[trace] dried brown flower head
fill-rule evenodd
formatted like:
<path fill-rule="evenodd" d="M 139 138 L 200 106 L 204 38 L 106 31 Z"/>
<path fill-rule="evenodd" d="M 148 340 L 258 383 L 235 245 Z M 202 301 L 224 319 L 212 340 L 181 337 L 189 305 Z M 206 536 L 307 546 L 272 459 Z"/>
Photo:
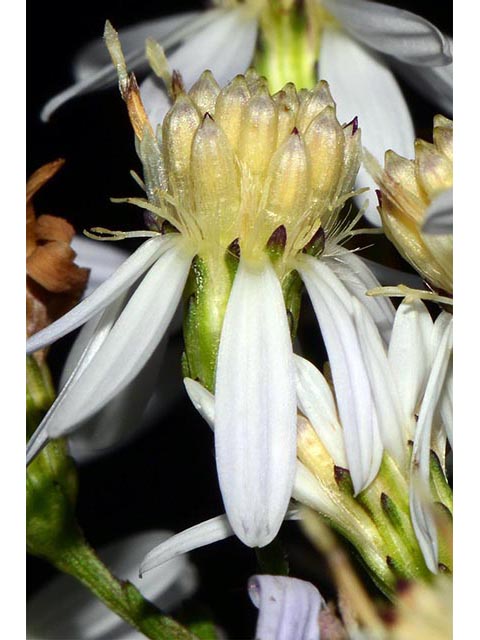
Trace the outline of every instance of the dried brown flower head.
<path fill-rule="evenodd" d="M 27 337 L 48 325 L 75 305 L 81 296 L 88 280 L 89 270 L 77 266 L 74 262 L 76 255 L 70 244 L 75 232 L 73 227 L 64 219 L 50 215 L 41 215 L 36 217 L 33 202 L 33 195 L 54 176 L 64 163 L 62 158 L 41 166 L 27 181 L 26 196 L 26 255 L 27 289 L 26 297 L 27 307 Z"/>

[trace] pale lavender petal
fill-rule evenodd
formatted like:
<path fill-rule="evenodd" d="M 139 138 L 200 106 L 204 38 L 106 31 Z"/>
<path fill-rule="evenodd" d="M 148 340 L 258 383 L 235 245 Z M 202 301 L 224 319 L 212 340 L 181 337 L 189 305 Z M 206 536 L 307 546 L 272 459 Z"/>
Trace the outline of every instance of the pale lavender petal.
<path fill-rule="evenodd" d="M 293 578 L 283 576 L 261 575 L 255 575 L 248 580 L 248 588 L 251 601 L 260 610 L 255 635 L 256 640 L 320 640 L 320 634 L 319 617 L 321 608 L 325 606 L 325 602 L 319 592 L 311 583 Z"/>
<path fill-rule="evenodd" d="M 157 236 L 146 241 L 128 258 L 123 263 L 111 277 L 102 284 L 87 298 L 81 302 L 61 318 L 33 336 L 27 342 L 27 355 L 47 346 L 81 326 L 104 309 L 138 280 L 141 276 L 172 244 L 173 233 L 166 236 Z"/>
<path fill-rule="evenodd" d="M 215 441 L 218 476 L 226 511 L 236 535 L 248 546 L 265 546 L 275 537 L 281 524 L 290 499 L 295 470 L 296 440 L 296 396 L 292 346 L 281 286 L 272 266 L 268 263 L 259 268 L 252 268 L 241 259 L 235 278 L 224 318 L 217 363 L 215 391 Z"/>
<path fill-rule="evenodd" d="M 408 11 L 384 4 L 367 0 L 324 0 L 324 4 L 350 34 L 364 44 L 385 54 L 390 55 L 404 62 L 421 66 L 439 66 L 451 63 L 452 59 L 449 42 L 437 28 L 425 19 Z"/>
<path fill-rule="evenodd" d="M 389 149 L 393 149 L 399 154 L 407 158 L 414 156 L 414 129 L 408 107 L 396 80 L 386 64 L 347 35 L 336 30 L 326 29 L 323 34 L 319 62 L 319 77 L 328 81 L 334 99 L 337 105 L 337 115 L 340 121 L 349 122 L 356 116 L 361 129 L 363 146 L 383 165 L 384 154 Z M 373 224 L 380 226 L 381 222 L 377 211 L 376 184 L 362 165 L 357 178 L 356 188 L 370 187 L 370 192 L 357 196 L 356 201 L 360 208 L 368 197 L 368 207 L 365 212 L 366 218 Z"/>

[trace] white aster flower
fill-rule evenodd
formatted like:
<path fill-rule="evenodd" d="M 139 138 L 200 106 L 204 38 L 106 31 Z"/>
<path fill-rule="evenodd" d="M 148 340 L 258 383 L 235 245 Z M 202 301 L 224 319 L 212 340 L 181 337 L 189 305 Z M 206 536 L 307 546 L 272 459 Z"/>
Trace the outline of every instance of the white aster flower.
<path fill-rule="evenodd" d="M 102 285 L 72 311 L 29 341 L 30 353 L 84 324 L 70 375 L 59 396 L 28 445 L 29 460 L 51 438 L 66 434 L 93 416 L 130 385 L 147 366 L 158 366 L 161 343 L 183 292 L 193 259 L 195 270 L 202 269 L 201 289 L 212 281 L 204 334 L 195 334 L 194 345 L 186 347 L 187 360 L 211 339 L 205 382 L 216 392 L 215 440 L 219 482 L 229 520 L 240 540 L 251 546 L 265 546 L 276 536 L 290 500 L 295 472 L 296 422 L 295 372 L 289 324 L 282 288 L 295 270 L 300 274 L 312 300 L 329 354 L 348 446 L 347 455 L 357 493 L 375 477 L 381 457 L 374 445 L 377 432 L 371 392 L 353 317 L 352 299 L 359 298 L 387 339 L 393 322 L 393 308 L 387 299 L 365 297 L 365 291 L 379 283 L 362 261 L 339 245 L 350 236 L 350 227 L 338 223 L 338 215 L 351 190 L 359 163 L 360 133 L 353 122 L 342 127 L 335 117 L 335 108 L 326 83 L 320 83 L 314 91 L 297 93 L 291 84 L 271 98 L 264 80 L 254 73 L 236 79 L 222 90 L 209 73 L 204 74 L 187 95 L 181 91 L 163 123 L 162 138 L 157 142 L 121 56 L 113 30 L 107 36 L 120 76 L 120 83 L 137 137 L 137 144 L 144 167 L 146 200 L 129 199 L 152 213 L 153 228 L 165 230 L 165 221 L 177 232 L 134 232 L 151 237 Z M 187 314 L 202 312 L 201 290 Z M 127 290 L 135 284 L 139 285 L 128 299 Z M 359 453 L 357 445 L 359 438 L 365 446 Z"/>
<path fill-rule="evenodd" d="M 116 640 L 139 640 L 145 636 L 131 627 L 108 608 L 82 585 L 70 576 L 62 575 L 53 579 L 37 593 L 27 601 L 27 639 L 32 640 L 58 639 L 63 640 L 105 640 L 112 637 Z M 99 555 L 115 575 L 122 580 L 128 580 L 141 591 L 142 595 L 164 611 L 169 613 L 195 592 L 198 581 L 195 569 L 186 556 L 165 564 L 162 573 L 152 578 L 148 576 L 141 581 L 138 576 L 138 563 L 142 556 L 152 543 L 160 538 L 168 537 L 169 531 L 149 531 L 132 535 L 111 544 L 99 550 Z"/>
<path fill-rule="evenodd" d="M 373 473 L 368 482 L 375 479 L 385 448 L 398 469 L 397 477 L 409 493 L 412 524 L 428 569 L 436 574 L 438 562 L 438 546 L 436 530 L 429 503 L 430 449 L 435 452 L 440 462 L 444 466 L 446 436 L 451 442 L 452 424 L 452 316 L 444 311 L 434 323 L 425 305 L 419 300 L 404 300 L 397 311 L 390 342 L 387 349 L 368 311 L 356 300 L 352 298 L 350 311 L 361 355 L 349 371 L 350 379 L 334 376 L 335 358 L 341 349 L 328 349 L 335 388 L 335 399 L 325 378 L 312 364 L 300 357 L 295 356 L 297 403 L 302 415 L 298 416 L 298 431 L 296 473 L 291 495 L 293 499 L 318 511 L 338 525 L 348 527 L 346 516 L 327 483 L 323 485 L 320 464 L 326 469 L 349 469 L 356 493 L 355 480 L 356 469 L 366 467 Z M 188 529 L 159 544 L 142 560 L 141 571 L 147 571 L 180 554 L 225 538 L 234 533 L 227 516 L 222 515 Z M 215 428 L 216 420 L 215 398 L 198 383 L 187 379 L 185 383 L 193 403 L 211 427 Z M 357 412 L 357 420 L 361 419 L 362 411 L 369 415 L 371 432 L 357 430 L 352 438 L 349 409 Z M 379 555 L 378 540 L 371 542 L 365 529 L 361 552 Z M 293 506 L 285 519 L 296 519 L 298 515 Z M 408 443 L 414 441 L 410 464 L 408 460 Z M 318 437 L 328 453 L 328 458 L 320 451 Z M 354 398 L 358 393 L 364 404 Z M 357 371 L 363 367 L 364 377 Z"/>
<path fill-rule="evenodd" d="M 320 0 L 306 5 L 307 21 L 316 34 L 311 41 L 321 40 L 318 57 L 318 78 L 327 80 L 337 102 L 340 121 L 347 122 L 358 116 L 362 126 L 364 145 L 380 162 L 386 149 L 395 148 L 400 155 L 408 157 L 413 153 L 414 130 L 409 111 L 397 82 L 389 67 L 393 63 L 408 78 L 432 97 L 438 96 L 440 106 L 448 107 L 451 102 L 451 49 L 449 41 L 428 21 L 407 11 L 370 0 Z M 127 62 L 132 69 L 139 72 L 148 68 L 144 51 L 146 37 L 157 39 L 169 56 L 171 67 L 181 73 L 187 89 L 191 87 L 203 69 L 210 69 L 222 86 L 239 73 L 244 73 L 254 60 L 258 30 L 264 25 L 271 7 L 267 0 L 250 0 L 235 2 L 227 0 L 206 11 L 180 14 L 143 23 L 122 31 L 121 35 Z M 50 101 L 42 112 L 43 119 L 48 119 L 54 110 L 70 98 L 114 83 L 116 77 L 101 41 L 86 47 L 73 64 L 77 83 Z M 151 76 L 142 84 L 142 95 L 148 115 L 160 122 L 169 106 L 155 77 Z M 358 174 L 357 187 L 374 187 L 374 183 L 363 166 Z M 372 196 L 365 216 L 373 223 L 380 223 L 374 200 Z M 284 77 L 280 84 L 290 81 L 299 82 L 293 77 Z"/>

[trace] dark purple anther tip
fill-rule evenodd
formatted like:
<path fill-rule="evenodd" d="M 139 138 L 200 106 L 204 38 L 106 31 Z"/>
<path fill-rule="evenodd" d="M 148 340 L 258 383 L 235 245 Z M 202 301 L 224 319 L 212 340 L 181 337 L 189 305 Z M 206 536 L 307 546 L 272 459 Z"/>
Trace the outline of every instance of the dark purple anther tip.
<path fill-rule="evenodd" d="M 358 129 L 358 118 L 356 115 L 346 126 L 345 124 L 345 128 L 347 128 L 350 126 L 352 126 L 352 136 L 355 134 Z"/>
<path fill-rule="evenodd" d="M 204 121 L 208 118 L 209 120 L 214 121 L 214 119 L 209 112 L 206 112 L 204 115 L 203 119 Z"/>
<path fill-rule="evenodd" d="M 292 131 L 291 134 L 294 135 L 299 135 L 299 131 L 297 127 L 295 126 Z"/>
<path fill-rule="evenodd" d="M 284 249 L 286 245 L 287 239 L 287 233 L 286 229 L 284 225 L 280 225 L 277 229 L 275 229 L 269 239 L 267 244 L 269 248 L 279 248 Z"/>
<path fill-rule="evenodd" d="M 239 259 L 240 257 L 240 249 L 239 240 L 238 238 L 234 240 L 233 240 L 231 244 L 229 246 L 227 250 L 229 253 Z"/>
<path fill-rule="evenodd" d="M 380 190 L 378 189 L 375 190 L 375 191 L 377 198 L 379 207 L 382 207 L 382 194 Z"/>

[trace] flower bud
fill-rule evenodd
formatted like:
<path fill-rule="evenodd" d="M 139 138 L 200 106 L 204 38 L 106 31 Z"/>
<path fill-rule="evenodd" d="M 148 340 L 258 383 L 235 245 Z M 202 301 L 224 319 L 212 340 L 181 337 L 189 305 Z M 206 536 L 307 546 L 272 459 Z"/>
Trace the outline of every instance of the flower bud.
<path fill-rule="evenodd" d="M 235 214 L 239 207 L 240 193 L 238 172 L 233 151 L 229 142 L 224 132 L 207 113 L 201 125 L 197 130 L 192 143 L 191 162 L 190 168 L 194 203 L 197 217 L 203 232 L 211 243 L 218 236 L 220 246 L 228 246 L 238 234 L 238 219 Z"/>
<path fill-rule="evenodd" d="M 192 87 L 189 92 L 189 96 L 197 106 L 202 116 L 208 112 L 213 115 L 215 108 L 215 104 L 220 91 L 220 88 L 213 75 L 209 70 L 203 72 L 199 79 Z"/>
<path fill-rule="evenodd" d="M 426 212 L 434 199 L 451 188 L 453 183 L 452 142 L 453 125 L 451 121 L 441 116 L 437 116 L 434 121 L 433 145 L 418 139 L 415 146 L 415 160 L 407 160 L 389 150 L 385 156 L 385 170 L 381 170 L 372 159 L 367 157 L 370 169 L 381 189 L 381 205 L 379 209 L 386 235 L 401 253 L 433 288 L 449 293 L 453 293 L 453 238 L 451 234 L 439 235 L 428 234 L 422 231 Z"/>
<path fill-rule="evenodd" d="M 173 106 L 167 114 L 163 123 L 163 153 L 171 191 L 173 196 L 185 195 L 185 185 L 189 178 L 188 176 L 192 142 L 196 131 L 201 122 L 200 113 L 190 98 L 184 94 L 180 94 Z"/>
<path fill-rule="evenodd" d="M 306 152 L 305 144 L 297 129 L 294 129 L 288 139 L 276 152 L 272 158 L 268 170 L 266 183 L 268 190 L 265 206 L 265 215 L 271 223 L 273 229 L 286 222 L 289 228 L 295 221 L 291 219 L 297 209 L 306 209 L 308 205 L 310 177 L 310 167 Z"/>
<path fill-rule="evenodd" d="M 237 149 L 241 123 L 245 106 L 248 102 L 251 96 L 246 82 L 244 76 L 237 76 L 221 91 L 217 99 L 215 107 L 215 121 L 221 126 L 227 137 L 233 149 Z"/>
<path fill-rule="evenodd" d="M 266 89 L 260 89 L 253 96 L 247 105 L 244 111 L 241 125 L 238 154 L 240 161 L 245 163 L 251 173 L 255 175 L 264 173 L 268 166 L 272 152 L 276 148 L 277 134 L 277 107 Z"/>
<path fill-rule="evenodd" d="M 307 93 L 302 94 L 304 98 L 301 102 L 298 110 L 297 125 L 300 130 L 306 130 L 314 118 L 327 107 L 335 108 L 335 104 L 329 90 L 328 84 L 324 81 L 320 81 L 312 91 Z"/>

